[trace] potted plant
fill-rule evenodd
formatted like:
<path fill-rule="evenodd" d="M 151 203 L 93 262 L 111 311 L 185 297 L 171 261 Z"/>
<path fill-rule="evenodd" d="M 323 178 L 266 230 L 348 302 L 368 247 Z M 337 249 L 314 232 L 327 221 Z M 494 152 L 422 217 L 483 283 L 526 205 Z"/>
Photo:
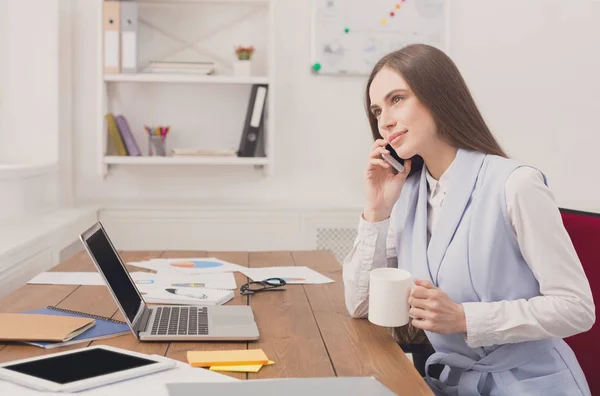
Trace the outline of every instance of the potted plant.
<path fill-rule="evenodd" d="M 236 58 L 237 58 L 234 62 L 233 67 L 234 71 L 234 75 L 243 76 L 251 76 L 251 69 L 252 57 L 255 50 L 254 46 L 237 46 L 235 49 Z"/>

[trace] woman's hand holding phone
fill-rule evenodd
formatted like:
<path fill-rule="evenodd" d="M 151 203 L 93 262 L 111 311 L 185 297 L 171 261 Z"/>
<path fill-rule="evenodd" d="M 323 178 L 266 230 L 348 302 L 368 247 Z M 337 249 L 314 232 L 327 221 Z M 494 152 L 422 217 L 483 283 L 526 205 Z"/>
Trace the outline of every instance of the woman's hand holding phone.
<path fill-rule="evenodd" d="M 387 219 L 390 215 L 393 207 L 399 197 L 402 188 L 411 168 L 411 160 L 406 160 L 404 164 L 404 172 L 400 172 L 396 173 L 391 165 L 382 158 L 382 154 L 389 154 L 389 152 L 385 147 L 388 143 L 383 139 L 379 139 L 375 141 L 369 154 L 369 161 L 367 169 L 365 173 L 366 185 L 367 202 L 363 216 L 366 221 L 373 222 L 377 222 Z"/>

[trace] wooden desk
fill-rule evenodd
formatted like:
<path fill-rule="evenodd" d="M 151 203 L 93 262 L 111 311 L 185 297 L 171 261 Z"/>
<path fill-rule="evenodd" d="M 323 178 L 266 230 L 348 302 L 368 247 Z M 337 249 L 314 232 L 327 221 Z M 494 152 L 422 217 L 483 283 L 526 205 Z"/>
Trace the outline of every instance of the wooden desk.
<path fill-rule="evenodd" d="M 249 267 L 275 266 L 307 266 L 335 280 L 335 283 L 320 285 L 288 285 L 285 292 L 260 293 L 252 296 L 241 296 L 238 291 L 230 304 L 251 304 L 260 332 L 260 340 L 246 343 L 184 342 L 138 342 L 131 334 L 93 342 L 152 354 L 159 354 L 185 362 L 187 350 L 262 348 L 275 365 L 263 367 L 258 373 L 237 373 L 229 375 L 242 379 L 290 377 L 359 376 L 373 376 L 400 395 L 434 395 L 387 331 L 364 320 L 351 319 L 345 309 L 341 266 L 330 252 L 233 252 L 229 253 L 209 252 L 125 252 L 121 253 L 125 261 L 137 261 L 159 257 L 215 257 Z M 103 286 L 25 285 L 0 301 L 0 312 L 17 312 L 55 305 L 62 308 L 82 311 L 124 320 L 107 288 Z M 80 344 L 47 351 L 38 347 L 16 344 L 0 344 L 0 362 L 13 360 L 85 346 Z M 82 252 L 56 266 L 52 271 L 96 271 L 86 253 Z M 247 281 L 246 276 L 236 273 L 236 280 L 239 286 Z M 143 269 L 129 267 L 130 271 Z"/>

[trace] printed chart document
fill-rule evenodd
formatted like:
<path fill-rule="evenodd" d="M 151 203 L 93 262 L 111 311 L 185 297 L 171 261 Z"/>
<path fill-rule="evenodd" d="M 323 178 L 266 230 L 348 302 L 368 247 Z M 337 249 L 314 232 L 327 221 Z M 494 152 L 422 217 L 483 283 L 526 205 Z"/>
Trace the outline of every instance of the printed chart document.
<path fill-rule="evenodd" d="M 159 272 L 169 270 L 169 273 L 176 273 L 189 275 L 192 274 L 201 274 L 227 272 L 240 272 L 244 267 L 237 264 L 231 263 L 212 257 L 210 258 L 165 258 L 153 259 L 145 261 L 135 262 L 129 262 L 126 264 L 142 268 L 148 269 Z"/>

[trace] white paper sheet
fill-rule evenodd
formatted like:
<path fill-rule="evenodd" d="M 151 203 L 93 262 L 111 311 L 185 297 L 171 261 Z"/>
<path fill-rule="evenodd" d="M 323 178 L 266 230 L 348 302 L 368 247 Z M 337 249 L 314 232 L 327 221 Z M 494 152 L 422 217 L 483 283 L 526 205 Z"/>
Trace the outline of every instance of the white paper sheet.
<path fill-rule="evenodd" d="M 99 273 L 95 272 L 44 272 L 27 281 L 28 284 L 42 284 L 65 285 L 106 285 Z"/>
<path fill-rule="evenodd" d="M 280 267 L 248 268 L 243 268 L 242 273 L 254 281 L 259 281 L 271 278 L 282 278 L 289 284 L 322 284 L 335 282 L 333 280 L 307 267 L 297 266 L 284 266 Z"/>
<path fill-rule="evenodd" d="M 98 272 L 44 272 L 27 281 L 28 284 L 41 284 L 64 285 L 105 285 L 104 279 L 102 277 Z M 132 272 L 130 274 L 133 279 L 144 275 L 146 273 L 140 272 Z"/>
<path fill-rule="evenodd" d="M 176 367 L 172 369 L 135 378 L 113 384 L 75 393 L 75 395 L 88 396 L 142 395 L 145 396 L 169 396 L 166 387 L 166 383 L 173 382 L 195 381 L 204 382 L 222 382 L 237 381 L 237 379 L 225 375 L 200 368 L 193 368 L 188 364 L 178 361 Z M 4 381 L 0 381 L 0 395 L 31 396 L 64 396 L 69 393 L 43 392 L 24 387 Z"/>

